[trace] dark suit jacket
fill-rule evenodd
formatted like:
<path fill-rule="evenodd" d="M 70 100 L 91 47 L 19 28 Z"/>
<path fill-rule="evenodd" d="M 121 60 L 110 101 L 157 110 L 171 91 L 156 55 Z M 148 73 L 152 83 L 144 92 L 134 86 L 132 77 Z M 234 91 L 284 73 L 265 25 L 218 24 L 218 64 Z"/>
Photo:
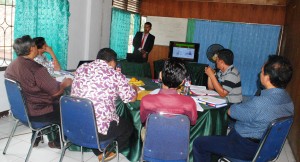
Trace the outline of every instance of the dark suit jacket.
<path fill-rule="evenodd" d="M 153 36 L 153 35 L 149 33 L 149 34 L 143 48 L 148 54 L 150 53 L 152 49 L 154 44 L 155 36 Z M 134 52 L 134 53 L 139 52 L 138 49 L 140 48 L 143 34 L 143 32 L 137 32 L 133 40 Z"/>

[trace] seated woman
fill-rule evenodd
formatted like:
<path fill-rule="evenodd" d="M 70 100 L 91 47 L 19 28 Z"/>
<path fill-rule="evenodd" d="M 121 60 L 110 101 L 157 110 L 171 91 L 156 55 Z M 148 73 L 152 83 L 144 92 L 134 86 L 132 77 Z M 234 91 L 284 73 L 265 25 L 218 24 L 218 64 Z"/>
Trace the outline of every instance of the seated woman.
<path fill-rule="evenodd" d="M 38 50 L 38 54 L 37 57 L 34 58 L 35 61 L 47 68 L 48 72 L 51 74 L 53 74 L 53 71 L 57 71 L 61 70 L 61 68 L 56 56 L 53 51 L 51 47 L 46 44 L 45 38 L 41 37 L 37 37 L 32 40 L 34 40 Z M 52 61 L 47 59 L 45 55 L 44 54 L 45 52 L 49 53 L 51 55 Z"/>
<path fill-rule="evenodd" d="M 61 83 L 56 81 L 53 77 L 51 77 L 46 68 L 34 61 L 34 58 L 38 55 L 38 51 L 34 41 L 30 36 L 27 35 L 20 38 L 17 38 L 14 42 L 13 48 L 17 55 L 18 56 L 7 68 L 4 75 L 5 77 L 19 82 L 22 88 L 25 99 L 26 97 L 26 102 L 28 110 L 28 115 L 31 121 L 44 122 L 49 122 L 57 124 L 60 124 L 59 98 L 63 93 L 65 88 L 71 86 L 72 80 L 68 78 L 64 79 Z M 54 148 L 60 148 L 60 143 L 59 138 L 54 139 L 56 140 L 48 142 L 49 147 Z M 34 146 L 37 146 L 41 138 L 37 138 Z M 56 137 L 59 137 L 58 132 Z"/>

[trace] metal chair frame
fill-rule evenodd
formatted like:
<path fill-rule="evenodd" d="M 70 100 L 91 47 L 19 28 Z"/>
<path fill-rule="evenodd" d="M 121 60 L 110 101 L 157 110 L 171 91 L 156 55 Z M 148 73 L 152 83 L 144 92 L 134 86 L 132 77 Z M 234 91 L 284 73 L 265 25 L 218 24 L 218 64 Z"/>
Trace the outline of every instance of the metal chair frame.
<path fill-rule="evenodd" d="M 93 133 L 91 136 L 95 139 L 96 143 L 97 146 L 92 149 L 97 149 L 101 152 L 103 152 L 103 155 L 102 162 L 104 162 L 105 158 L 105 154 L 107 150 L 107 149 L 111 150 L 115 147 L 116 148 L 117 160 L 119 161 L 118 143 L 114 140 L 99 141 L 97 126 L 95 116 L 93 102 L 88 99 L 76 97 L 68 96 L 63 96 L 60 98 L 61 114 L 61 120 L 62 138 L 64 143 L 60 159 L 60 162 L 62 162 L 66 149 L 70 147 L 73 144 L 80 146 L 81 150 L 81 161 L 83 162 L 83 147 L 90 148 L 92 148 L 76 141 L 72 141 L 68 139 L 68 133 L 70 133 L 68 129 L 65 124 L 66 124 L 65 118 L 64 116 L 69 114 L 65 114 L 64 110 L 71 102 L 72 109 L 83 109 L 81 110 L 87 109 L 85 110 L 91 109 L 92 114 L 91 115 L 88 119 L 83 119 L 86 120 L 92 120 L 93 125 L 88 125 L 94 128 L 93 129 Z M 78 128 L 78 130 L 84 131 L 84 128 Z M 78 104 L 84 105 L 84 107 L 80 107 Z"/>
<path fill-rule="evenodd" d="M 273 120 L 268 127 L 264 134 L 262 139 L 261 140 L 257 151 L 252 161 L 253 162 L 263 162 L 266 160 L 264 156 L 261 154 L 265 151 L 269 149 L 265 148 L 264 149 L 265 144 L 270 138 L 269 136 L 273 129 L 281 129 L 280 127 L 278 128 L 276 127 L 279 126 L 283 126 L 280 124 L 283 124 L 287 128 L 282 136 L 282 141 L 278 141 L 280 142 L 280 148 L 279 148 L 275 150 L 276 156 L 271 158 L 273 158 L 274 159 L 269 159 L 269 161 L 276 161 L 278 158 L 281 152 L 290 130 L 293 122 L 293 116 L 287 116 L 289 117 L 284 117 Z M 219 159 L 219 162 L 247 162 L 249 161 L 242 160 L 226 157 L 221 157 L 223 158 Z"/>
<path fill-rule="evenodd" d="M 50 132 L 55 131 L 57 129 L 45 132 L 45 130 L 49 129 L 52 127 L 56 127 L 58 130 L 60 135 L 60 126 L 57 124 L 55 124 L 47 122 L 31 122 L 27 111 L 26 101 L 23 95 L 21 86 L 18 82 L 7 78 L 5 78 L 5 84 L 8 97 L 12 114 L 13 117 L 15 121 L 15 123 L 13 127 L 5 147 L 3 153 L 5 155 L 11 140 L 15 133 L 16 129 L 19 125 L 17 124 L 21 123 L 26 126 L 30 128 L 33 131 L 35 131 L 29 150 L 26 157 L 25 162 L 27 162 L 28 161 L 32 151 L 33 146 L 38 136 L 39 133 L 41 137 L 45 134 L 52 133 Z M 13 88 L 14 89 L 9 89 L 9 88 Z M 19 100 L 17 99 L 21 99 L 21 101 Z M 62 146 L 62 141 L 61 144 Z"/>

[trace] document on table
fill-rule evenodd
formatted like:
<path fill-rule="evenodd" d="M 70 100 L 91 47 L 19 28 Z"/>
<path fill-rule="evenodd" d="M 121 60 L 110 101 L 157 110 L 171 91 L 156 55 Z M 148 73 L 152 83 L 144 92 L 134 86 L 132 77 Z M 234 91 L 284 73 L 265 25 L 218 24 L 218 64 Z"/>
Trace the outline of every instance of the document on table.
<path fill-rule="evenodd" d="M 226 106 L 227 106 L 227 100 L 222 98 L 218 98 L 211 96 L 193 96 L 193 99 L 200 104 L 203 104 L 211 107 L 220 108 Z"/>
<path fill-rule="evenodd" d="M 207 90 L 205 86 L 199 86 L 191 85 L 190 89 L 192 92 L 193 93 L 197 95 L 204 96 L 206 95 L 211 96 L 219 96 L 219 94 L 215 91 L 211 90 Z"/>
<path fill-rule="evenodd" d="M 198 96 L 196 97 L 199 101 L 204 102 L 218 105 L 219 104 L 225 104 L 227 103 L 226 99 L 213 97 L 214 96 Z"/>
<path fill-rule="evenodd" d="M 74 77 L 73 73 L 66 71 L 60 70 L 62 71 L 54 71 L 54 75 L 52 76 L 57 80 L 55 81 L 62 82 L 65 78 L 69 78 L 74 79 Z"/>
<path fill-rule="evenodd" d="M 197 111 L 203 112 L 204 110 L 198 101 L 199 100 L 195 97 L 192 97 L 195 102 Z"/>

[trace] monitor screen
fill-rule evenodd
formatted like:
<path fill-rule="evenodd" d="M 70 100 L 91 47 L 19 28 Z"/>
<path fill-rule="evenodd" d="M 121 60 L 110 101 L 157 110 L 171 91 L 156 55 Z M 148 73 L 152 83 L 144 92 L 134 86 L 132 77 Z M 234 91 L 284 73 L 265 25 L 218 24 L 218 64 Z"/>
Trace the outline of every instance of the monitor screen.
<path fill-rule="evenodd" d="M 198 62 L 198 57 L 199 45 L 200 47 L 199 43 L 180 42 L 171 41 L 170 40 L 169 53 L 169 58 L 177 58 L 181 59 L 185 61 Z"/>

